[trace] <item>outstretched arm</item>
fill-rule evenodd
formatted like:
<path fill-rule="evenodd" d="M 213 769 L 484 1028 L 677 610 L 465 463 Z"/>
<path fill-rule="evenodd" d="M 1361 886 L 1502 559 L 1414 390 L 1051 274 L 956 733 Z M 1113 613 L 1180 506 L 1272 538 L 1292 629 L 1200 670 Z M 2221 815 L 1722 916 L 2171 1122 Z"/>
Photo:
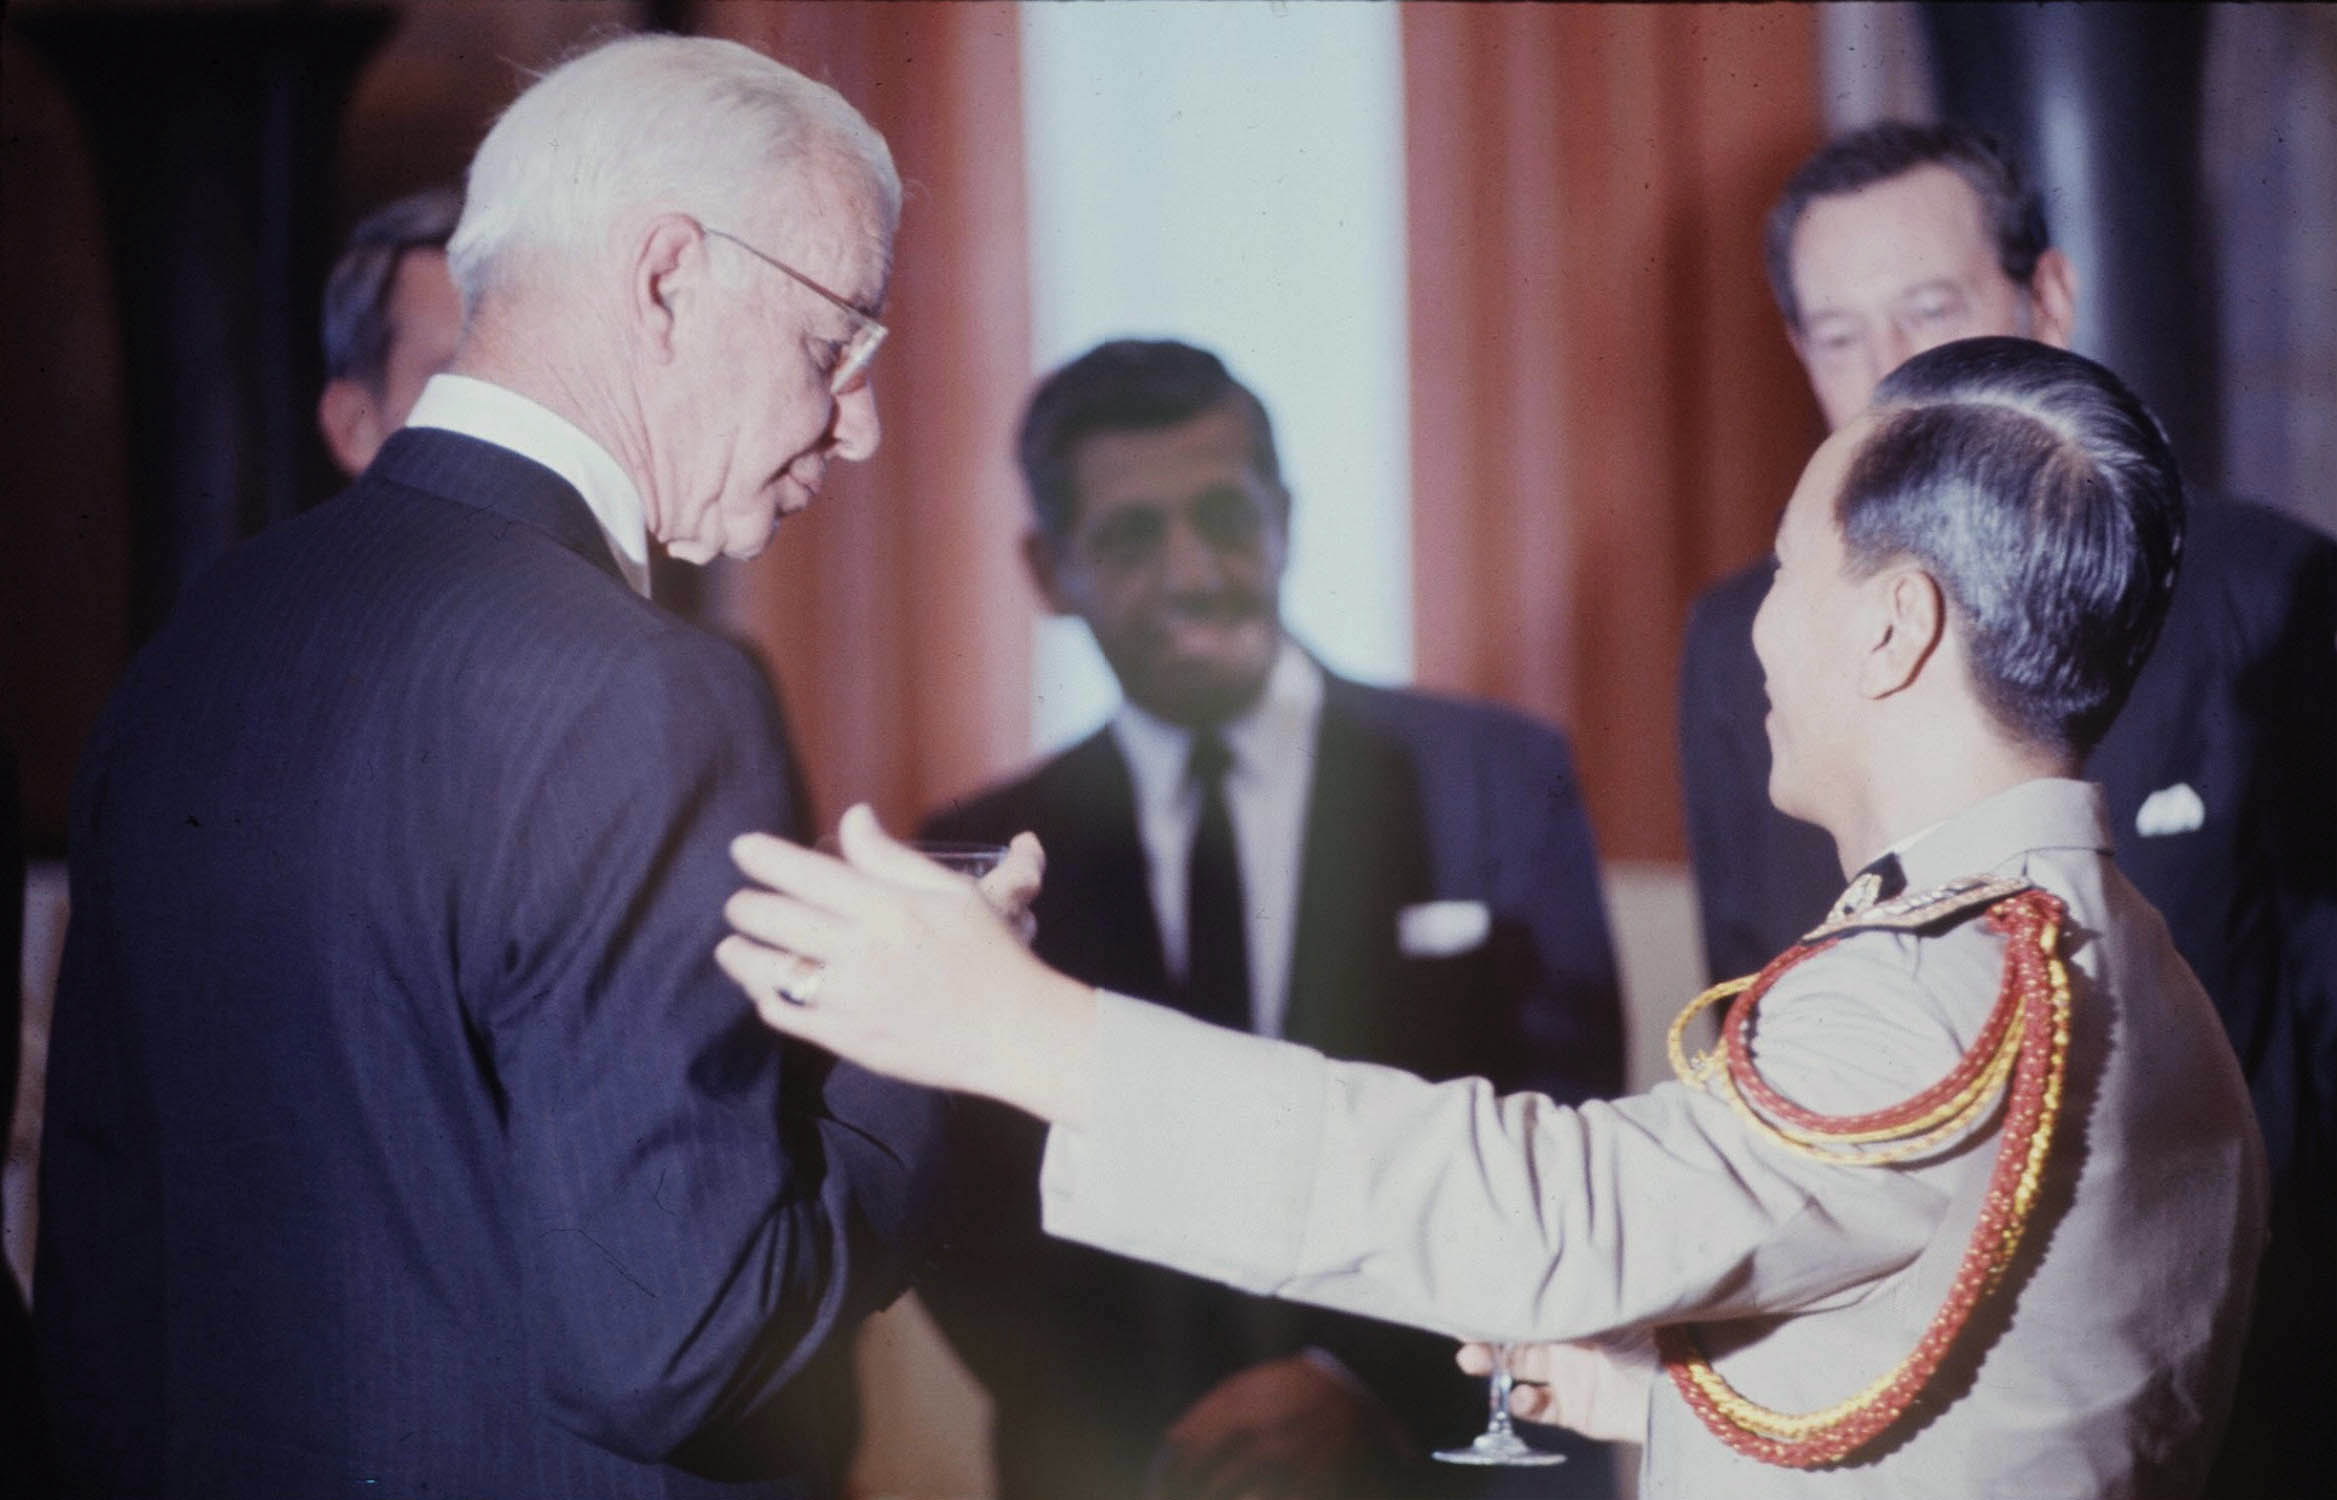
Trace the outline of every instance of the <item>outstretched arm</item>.
<path fill-rule="evenodd" d="M 1945 1198 L 1916 1172 L 1851 1172 L 1778 1150 L 1745 1130 L 1721 1100 L 1671 1084 L 1632 1099 L 1567 1108 L 1530 1094 L 1501 1099 L 1479 1079 L 1434 1086 L 1388 1068 L 1331 1062 L 1305 1047 L 1232 1032 L 1070 982 L 1033 961 L 976 895 L 885 837 L 859 809 L 844 826 L 846 864 L 768 839 L 741 840 L 736 856 L 776 890 L 741 892 L 719 957 L 776 1027 L 917 1082 L 981 1093 L 1054 1122 L 1041 1179 L 1048 1231 L 1240 1287 L 1469 1337 L 1577 1339 L 1686 1318 L 1792 1310 L 1901 1267 L 1923 1246 Z M 1834 1113 L 1903 1099 L 1947 1070 L 1958 1054 L 1953 1034 L 1887 950 L 1863 960 L 1844 950 L 1771 995 L 1763 1069 L 1787 1094 Z M 806 1007 L 778 995 L 807 961 L 827 966 Z"/>

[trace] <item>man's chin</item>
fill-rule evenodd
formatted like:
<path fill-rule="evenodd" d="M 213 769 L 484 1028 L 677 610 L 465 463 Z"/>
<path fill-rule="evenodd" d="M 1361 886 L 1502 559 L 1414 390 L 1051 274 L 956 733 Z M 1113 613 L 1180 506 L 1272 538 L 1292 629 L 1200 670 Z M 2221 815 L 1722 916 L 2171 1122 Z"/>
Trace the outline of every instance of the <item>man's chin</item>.
<path fill-rule="evenodd" d="M 1268 673 L 1264 668 L 1227 669 L 1222 667 L 1168 667 L 1148 675 L 1147 690 L 1137 698 L 1138 705 L 1167 721 L 1191 728 L 1209 727 L 1247 713 L 1261 697 Z"/>

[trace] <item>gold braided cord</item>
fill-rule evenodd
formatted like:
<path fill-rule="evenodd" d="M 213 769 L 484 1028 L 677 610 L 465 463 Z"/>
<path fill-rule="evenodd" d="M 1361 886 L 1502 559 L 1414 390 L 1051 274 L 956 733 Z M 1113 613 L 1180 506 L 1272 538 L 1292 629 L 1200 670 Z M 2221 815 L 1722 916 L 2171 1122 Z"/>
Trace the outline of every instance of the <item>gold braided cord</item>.
<path fill-rule="evenodd" d="M 1829 1136 L 1826 1132 L 1771 1120 L 1746 1099 L 1724 1068 L 1717 1069 L 1710 1084 L 1752 1129 L 1788 1151 L 1841 1166 L 1885 1166 L 1925 1155 L 1966 1131 L 1993 1107 L 2016 1062 L 2026 1023 L 2015 1022 L 1985 1068 L 1959 1094 L 1911 1124 Z M 1843 1149 L 1886 1140 L 1895 1143 L 1878 1149 Z M 1920 1133 L 1905 1137 L 1908 1129 Z"/>
<path fill-rule="evenodd" d="M 1700 1353 L 1686 1363 L 1690 1376 L 1716 1408 L 1743 1429 L 1783 1441 L 1800 1441 L 1823 1432 L 1864 1413 L 1890 1389 L 1919 1357 L 1919 1351 L 1911 1353 L 1894 1368 L 1851 1397 L 1832 1406 L 1803 1414 L 1782 1413 L 1753 1403 L 1736 1392 Z"/>
<path fill-rule="evenodd" d="M 1860 1131 L 1826 1131 L 1769 1119 L 1746 1100 L 1726 1066 L 1724 1045 L 1689 1057 L 1685 1047 L 1685 1029 L 1698 1013 L 1758 983 L 1758 974 L 1718 983 L 1698 996 L 1674 1018 L 1667 1035 L 1667 1049 L 1674 1072 L 1686 1085 L 1716 1093 L 1757 1133 L 1790 1152 L 1843 1165 L 1885 1166 L 1923 1155 L 1964 1132 L 1990 1109 L 2011 1073 L 2025 1034 L 2025 1020 L 2016 1016 L 1983 1069 L 1953 1095 L 1913 1120 Z M 1881 1150 L 1847 1150 L 1882 1142 L 1897 1143 Z"/>
<path fill-rule="evenodd" d="M 2047 1153 L 2064 1098 L 2067 1053 L 2070 1043 L 2071 996 L 2067 971 L 2057 954 L 2061 924 L 2059 916 L 2047 916 L 2036 941 L 2046 958 L 2052 1021 L 2050 1062 L 2040 1103 L 2040 1118 L 2017 1184 L 1991 1283 L 1999 1277 L 2021 1241 L 2026 1221 L 2041 1189 Z"/>
<path fill-rule="evenodd" d="M 1675 1074 L 1690 1087 L 1698 1086 L 1709 1071 L 1718 1068 L 1722 1060 L 1718 1050 L 1701 1054 L 1691 1063 L 1685 1052 L 1685 1030 L 1694 1017 L 1719 1002 L 1732 998 L 1758 981 L 1760 975 L 1754 974 L 1716 983 L 1691 1000 L 1671 1022 L 1667 1035 L 1667 1052 Z"/>
<path fill-rule="evenodd" d="M 1967 1095 L 1991 1105 L 2020 1057 L 2023 1040 L 2043 1042 L 2025 1076 L 2038 1088 L 2015 1099 L 2003 1129 L 2017 1131 L 2033 1099 L 2035 1117 L 2010 1191 L 1993 1181 L 1949 1296 L 1913 1349 L 1889 1371 L 1846 1399 L 1819 1410 L 1796 1414 L 1769 1409 L 1742 1396 L 1709 1364 L 1686 1326 L 1658 1331 L 1668 1363 L 1710 1408 L 1705 1420 L 1725 1422 L 1741 1435 L 1728 1440 L 1741 1451 L 1767 1462 L 1804 1466 L 1839 1461 L 1889 1426 L 1928 1379 L 1978 1297 L 2001 1281 L 2017 1249 L 2038 1194 L 2064 1099 L 2072 998 L 2067 970 L 2057 953 L 2062 911 L 2057 901 L 2044 897 L 2017 909 L 2038 918 L 2032 938 L 2041 957 L 2048 1017 L 2043 1037 L 2030 1038 L 2025 1015 L 2038 995 L 2034 983 L 2022 986 L 2020 1019 L 1983 1069 L 1977 1090 L 1964 1089 L 1948 1104 L 1956 1118 L 1968 1113 Z M 1845 1158 L 1828 1155 L 1774 1127 L 1742 1097 L 1719 1049 L 1689 1060 L 1681 1040 L 1687 1023 L 1698 1012 L 1759 982 L 1758 976 L 1714 986 L 1676 1017 L 1668 1042 L 1675 1071 L 1690 1086 L 1718 1084 L 1738 1114 L 1769 1135 L 1803 1154 L 1847 1165 L 1878 1165 L 1881 1153 Z M 1955 1119 L 1925 1128 L 1938 1110 L 1902 1126 L 1935 1137 Z M 2014 983 L 2014 960 L 2008 951 L 2006 985 Z"/>

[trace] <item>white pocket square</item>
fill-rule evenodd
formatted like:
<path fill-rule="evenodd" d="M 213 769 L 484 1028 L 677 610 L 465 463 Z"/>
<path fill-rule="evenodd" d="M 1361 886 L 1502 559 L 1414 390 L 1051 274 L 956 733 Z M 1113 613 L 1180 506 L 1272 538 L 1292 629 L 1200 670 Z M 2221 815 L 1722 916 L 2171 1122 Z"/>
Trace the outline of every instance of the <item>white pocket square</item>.
<path fill-rule="evenodd" d="M 1482 902 L 1466 900 L 1441 900 L 1407 906 L 1397 913 L 1397 933 L 1400 953 L 1405 957 L 1428 958 L 1448 957 L 1473 950 L 1483 945 L 1490 933 L 1491 919 L 1489 908 Z"/>
<path fill-rule="evenodd" d="M 2137 812 L 2135 822 L 2136 832 L 2144 837 L 2172 835 L 2193 831 L 2203 826 L 2205 815 L 2204 804 L 2198 793 L 2187 783 L 2180 782 L 2154 792 L 2144 800 Z"/>

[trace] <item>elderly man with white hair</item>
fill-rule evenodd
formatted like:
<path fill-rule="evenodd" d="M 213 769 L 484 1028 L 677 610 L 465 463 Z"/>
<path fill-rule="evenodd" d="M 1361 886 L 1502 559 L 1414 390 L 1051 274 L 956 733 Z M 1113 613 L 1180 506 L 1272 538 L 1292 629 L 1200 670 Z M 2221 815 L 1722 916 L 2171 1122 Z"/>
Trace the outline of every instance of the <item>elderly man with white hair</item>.
<path fill-rule="evenodd" d="M 901 194 L 884 141 L 835 94 L 744 48 L 712 40 L 642 37 L 615 41 L 559 67 L 516 101 L 480 147 L 449 256 L 467 319 L 458 355 L 351 490 L 247 544 L 211 572 L 132 667 L 88 750 L 76 795 L 71 929 L 55 1019 L 37 1310 L 47 1404 L 66 1488 L 103 1495 L 661 1496 L 801 1493 L 813 1486 L 779 1403 L 806 1364 L 902 1285 L 926 1189 L 938 1115 L 931 1097 L 778 1043 L 713 963 L 734 834 L 796 820 L 776 705 L 749 661 L 645 598 L 649 538 L 689 561 L 759 553 L 779 518 L 812 502 L 830 461 L 867 457 L 879 436 L 868 379 Z"/>

